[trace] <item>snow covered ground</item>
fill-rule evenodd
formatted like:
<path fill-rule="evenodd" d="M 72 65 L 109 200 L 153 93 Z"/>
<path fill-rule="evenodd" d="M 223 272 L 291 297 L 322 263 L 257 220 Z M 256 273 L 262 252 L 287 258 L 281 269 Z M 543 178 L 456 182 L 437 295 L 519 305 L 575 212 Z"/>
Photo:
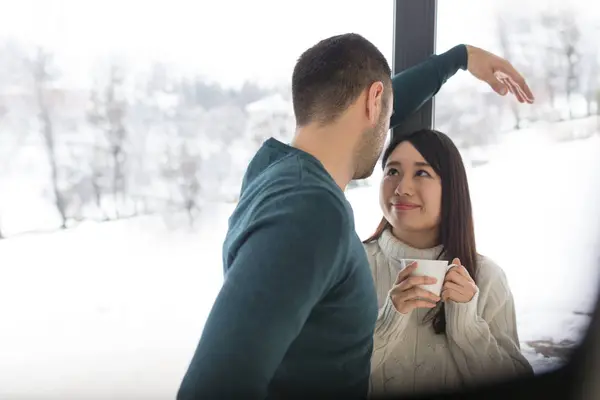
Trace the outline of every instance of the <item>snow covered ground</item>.
<path fill-rule="evenodd" d="M 204 320 L 222 281 L 221 246 L 231 205 L 214 205 L 204 212 L 201 229 L 194 233 L 167 230 L 160 219 L 152 218 L 106 223 L 87 223 L 71 230 L 49 234 L 26 234 L 0 242 L 0 398 L 15 399 L 173 399 L 200 335 Z M 507 273 L 517 304 L 519 330 L 524 352 L 537 371 L 558 365 L 559 360 L 538 355 L 525 343 L 535 340 L 579 340 L 588 323 L 585 313 L 591 310 L 598 288 L 600 200 L 600 136 L 558 144 L 546 143 L 524 134 L 510 145 L 510 150 L 498 148 L 487 164 L 469 171 L 476 222 L 479 251 L 497 261 Z M 373 230 L 380 218 L 376 186 L 350 190 L 348 196 L 355 210 L 358 231 L 363 238 Z"/>

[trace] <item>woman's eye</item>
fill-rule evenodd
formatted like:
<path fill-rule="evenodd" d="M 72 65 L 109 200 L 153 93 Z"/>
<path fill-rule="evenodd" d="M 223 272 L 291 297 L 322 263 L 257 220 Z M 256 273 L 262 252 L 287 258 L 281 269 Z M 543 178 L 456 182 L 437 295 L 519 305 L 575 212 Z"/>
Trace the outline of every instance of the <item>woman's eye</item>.
<path fill-rule="evenodd" d="M 427 171 L 423 170 L 420 170 L 416 172 L 416 176 L 421 177 L 431 177 L 431 176 Z"/>
<path fill-rule="evenodd" d="M 398 170 L 394 168 L 390 168 L 387 172 L 386 176 L 393 176 L 398 174 Z"/>

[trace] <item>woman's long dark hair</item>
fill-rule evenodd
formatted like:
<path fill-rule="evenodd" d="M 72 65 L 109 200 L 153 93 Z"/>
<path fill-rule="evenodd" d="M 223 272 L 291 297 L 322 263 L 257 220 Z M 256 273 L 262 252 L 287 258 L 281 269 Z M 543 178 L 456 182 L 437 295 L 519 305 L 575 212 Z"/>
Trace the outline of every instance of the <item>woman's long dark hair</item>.
<path fill-rule="evenodd" d="M 383 155 L 382 166 L 384 168 L 389 157 L 398 145 L 406 141 L 411 143 L 440 177 L 442 187 L 441 218 L 438 242 L 443 248 L 439 258 L 451 261 L 456 257 L 460 259 L 461 263 L 468 271 L 471 277 L 475 280 L 477 268 L 477 256 L 471 200 L 465 168 L 460 153 L 450 138 L 439 131 L 424 129 L 403 137 L 392 139 Z M 432 326 L 437 334 L 445 333 L 446 324 L 444 303 L 440 303 L 436 308 L 432 309 L 427 318 L 432 321 Z M 391 227 L 390 223 L 384 217 L 377 228 L 374 234 L 362 243 L 367 243 L 377 240 L 385 230 Z"/>

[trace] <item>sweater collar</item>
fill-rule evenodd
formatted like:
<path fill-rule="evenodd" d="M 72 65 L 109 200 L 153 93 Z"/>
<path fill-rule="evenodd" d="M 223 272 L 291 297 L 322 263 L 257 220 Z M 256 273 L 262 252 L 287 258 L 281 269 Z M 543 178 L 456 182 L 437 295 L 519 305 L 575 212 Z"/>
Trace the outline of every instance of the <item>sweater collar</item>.
<path fill-rule="evenodd" d="M 391 259 L 398 261 L 405 259 L 437 259 L 443 251 L 443 245 L 439 245 L 431 248 L 419 249 L 412 247 L 396 238 L 392 233 L 390 228 L 386 228 L 378 240 L 378 245 L 385 256 Z"/>

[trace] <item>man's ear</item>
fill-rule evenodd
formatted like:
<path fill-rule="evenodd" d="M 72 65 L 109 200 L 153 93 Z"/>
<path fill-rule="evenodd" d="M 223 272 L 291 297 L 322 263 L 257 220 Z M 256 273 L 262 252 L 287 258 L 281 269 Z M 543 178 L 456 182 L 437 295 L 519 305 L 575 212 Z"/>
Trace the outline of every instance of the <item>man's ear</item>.
<path fill-rule="evenodd" d="M 367 96 L 366 109 L 367 117 L 371 125 L 376 125 L 380 118 L 380 116 L 383 111 L 383 106 L 384 86 L 382 81 L 376 81 L 370 85 L 367 91 Z"/>

